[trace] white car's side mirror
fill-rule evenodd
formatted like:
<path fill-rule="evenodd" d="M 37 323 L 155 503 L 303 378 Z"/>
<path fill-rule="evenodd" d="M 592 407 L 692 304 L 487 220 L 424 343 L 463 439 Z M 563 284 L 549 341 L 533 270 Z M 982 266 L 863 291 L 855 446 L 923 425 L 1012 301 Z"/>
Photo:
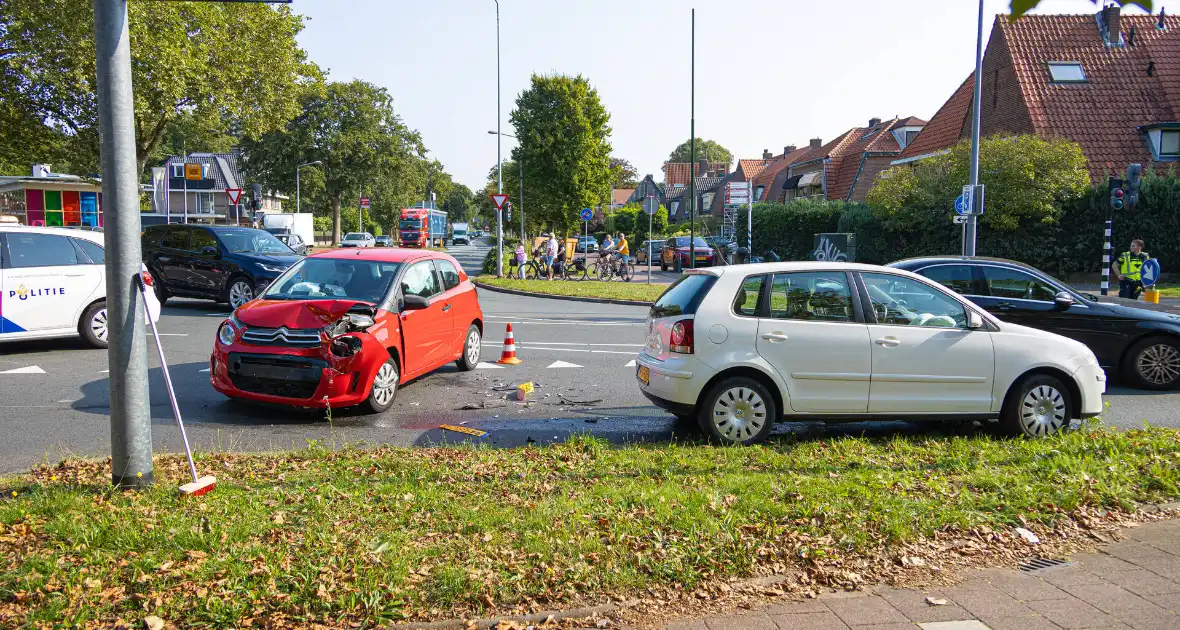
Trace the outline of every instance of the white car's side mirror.
<path fill-rule="evenodd" d="M 977 313 L 973 311 L 969 311 L 968 318 L 968 327 L 973 330 L 977 329 L 981 329 L 985 326 L 982 317 Z"/>

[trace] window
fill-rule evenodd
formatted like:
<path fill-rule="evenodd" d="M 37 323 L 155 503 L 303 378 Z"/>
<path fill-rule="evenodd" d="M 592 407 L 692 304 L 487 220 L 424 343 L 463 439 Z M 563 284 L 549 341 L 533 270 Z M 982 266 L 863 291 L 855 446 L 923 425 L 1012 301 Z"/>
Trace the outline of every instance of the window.
<path fill-rule="evenodd" d="M 206 230 L 202 229 L 193 230 L 190 250 L 201 253 L 204 248 L 209 247 L 217 248 L 217 241 L 213 234 Z"/>
<path fill-rule="evenodd" d="M 1052 82 L 1057 83 L 1069 83 L 1086 82 L 1087 78 L 1080 62 L 1048 62 L 1048 69 Z"/>
<path fill-rule="evenodd" d="M 755 188 L 754 201 L 758 201 L 762 199 L 763 194 L 765 190 L 765 186 L 758 186 Z"/>
<path fill-rule="evenodd" d="M 905 141 L 904 139 L 905 146 L 909 146 L 914 140 L 920 132 L 920 130 L 906 130 L 905 133 Z"/>
<path fill-rule="evenodd" d="M 263 297 L 277 299 L 345 298 L 376 304 L 385 296 L 400 267 L 400 263 L 391 263 L 339 258 L 302 258 L 268 287 Z"/>
<path fill-rule="evenodd" d="M 1180 131 L 1172 130 L 1161 131 L 1160 142 L 1160 153 L 1161 157 L 1180 157 Z"/>
<path fill-rule="evenodd" d="M 861 277 L 867 289 L 877 324 L 966 329 L 969 324 L 965 306 L 950 296 L 924 283 L 900 276 L 877 273 L 862 273 Z"/>
<path fill-rule="evenodd" d="M 172 164 L 172 178 L 184 178 L 184 164 Z"/>
<path fill-rule="evenodd" d="M 847 276 L 842 272 L 812 272 L 802 273 L 775 274 L 771 289 L 771 318 L 812 321 L 845 322 L 853 321 L 851 294 L 847 284 Z"/>
<path fill-rule="evenodd" d="M 1030 274 L 1016 270 L 990 266 L 982 268 L 988 289 L 988 295 L 998 298 L 1023 299 L 1050 302 L 1054 301 L 1057 292 L 1053 287 Z"/>
<path fill-rule="evenodd" d="M 191 230 L 179 227 L 175 227 L 169 229 L 159 245 L 164 248 L 180 250 L 187 250 L 189 246 Z"/>
<path fill-rule="evenodd" d="M 705 296 L 716 281 L 717 277 L 707 274 L 686 274 L 677 279 L 659 298 L 650 310 L 650 316 L 654 318 L 694 314 Z"/>
<path fill-rule="evenodd" d="M 752 276 L 745 279 L 745 280 L 739 289 L 734 302 L 734 312 L 739 315 L 750 316 L 758 316 L 760 313 L 760 299 L 766 280 L 767 276 Z"/>
<path fill-rule="evenodd" d="M 971 295 L 976 294 L 972 268 L 964 265 L 939 265 L 926 268 L 919 271 L 921 275 L 941 284 L 962 295 Z"/>
<path fill-rule="evenodd" d="M 444 290 L 449 290 L 458 286 L 460 282 L 460 277 L 458 272 L 452 263 L 446 260 L 436 260 L 435 262 L 443 281 Z"/>
<path fill-rule="evenodd" d="M 22 234 L 14 232 L 7 232 L 8 254 L 7 261 L 9 268 L 24 268 L 75 265 L 79 263 L 78 252 L 67 237 L 43 234 Z"/>
<path fill-rule="evenodd" d="M 75 244 L 79 247 L 92 264 L 104 264 L 105 260 L 105 251 L 103 246 L 84 239 L 74 239 Z"/>
<path fill-rule="evenodd" d="M 433 265 L 429 260 L 412 265 L 406 272 L 402 279 L 402 290 L 404 294 L 430 298 L 441 293 Z"/>

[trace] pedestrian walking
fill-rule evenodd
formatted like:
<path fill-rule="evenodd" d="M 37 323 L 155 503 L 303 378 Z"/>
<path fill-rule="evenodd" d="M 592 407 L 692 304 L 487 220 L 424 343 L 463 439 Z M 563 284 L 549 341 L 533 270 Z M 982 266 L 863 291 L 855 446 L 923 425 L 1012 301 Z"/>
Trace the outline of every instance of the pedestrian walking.
<path fill-rule="evenodd" d="M 524 241 L 519 241 L 515 251 L 515 262 L 517 266 L 519 279 L 525 279 L 525 264 L 527 257 Z"/>
<path fill-rule="evenodd" d="M 1130 250 L 1122 253 L 1116 261 L 1112 262 L 1111 268 L 1120 285 L 1120 297 L 1130 299 L 1138 299 L 1140 293 L 1143 289 L 1141 278 L 1141 269 L 1144 263 L 1150 258 L 1149 254 L 1143 251 L 1144 241 L 1136 238 L 1130 245 Z"/>
<path fill-rule="evenodd" d="M 553 281 L 553 265 L 558 253 L 559 245 L 554 233 L 550 233 L 548 242 L 546 243 L 545 252 L 545 263 L 548 270 L 548 279 Z"/>

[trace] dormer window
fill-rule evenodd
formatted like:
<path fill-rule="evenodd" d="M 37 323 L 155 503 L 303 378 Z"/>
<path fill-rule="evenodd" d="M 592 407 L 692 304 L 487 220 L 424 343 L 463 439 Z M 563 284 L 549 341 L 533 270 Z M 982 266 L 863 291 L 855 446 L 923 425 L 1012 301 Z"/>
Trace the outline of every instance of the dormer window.
<path fill-rule="evenodd" d="M 1180 123 L 1158 123 L 1158 124 L 1140 127 L 1140 131 L 1146 133 L 1154 161 L 1180 161 Z"/>
<path fill-rule="evenodd" d="M 172 178 L 184 178 L 184 165 L 179 163 L 174 163 L 172 166 Z"/>
<path fill-rule="evenodd" d="M 892 131 L 893 135 L 899 146 L 903 149 L 911 144 L 923 127 L 917 126 L 898 127 Z"/>
<path fill-rule="evenodd" d="M 1083 68 L 1080 62 L 1049 62 L 1047 65 L 1052 83 L 1085 83 L 1087 79 Z"/>
<path fill-rule="evenodd" d="M 1168 158 L 1175 158 L 1180 157 L 1180 130 L 1162 130 L 1160 136 L 1160 146 L 1159 153 L 1161 157 Z"/>

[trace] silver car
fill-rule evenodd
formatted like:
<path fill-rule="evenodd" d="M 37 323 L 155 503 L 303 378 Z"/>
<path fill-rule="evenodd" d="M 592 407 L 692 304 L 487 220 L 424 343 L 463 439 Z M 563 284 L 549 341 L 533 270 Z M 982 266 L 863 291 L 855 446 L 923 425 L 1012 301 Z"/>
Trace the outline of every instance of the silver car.
<path fill-rule="evenodd" d="M 345 234 L 340 244 L 341 248 L 367 248 L 374 247 L 376 243 L 375 237 L 371 234 L 367 232 L 353 232 Z"/>

